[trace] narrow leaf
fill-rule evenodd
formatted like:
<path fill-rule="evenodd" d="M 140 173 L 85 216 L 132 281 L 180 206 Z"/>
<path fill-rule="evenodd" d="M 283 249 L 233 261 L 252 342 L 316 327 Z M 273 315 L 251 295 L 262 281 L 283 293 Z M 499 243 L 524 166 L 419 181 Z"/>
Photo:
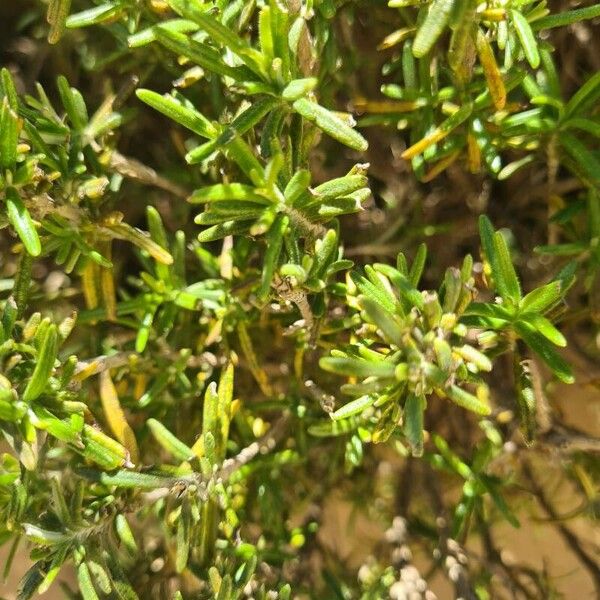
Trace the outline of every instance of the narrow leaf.
<path fill-rule="evenodd" d="M 456 0 L 433 0 L 429 8 L 425 19 L 419 28 L 413 44 L 413 55 L 418 58 L 425 56 L 429 51 L 443 32 L 449 20 L 455 1 Z"/>
<path fill-rule="evenodd" d="M 423 430 L 424 426 L 424 413 L 426 405 L 426 401 L 424 397 L 414 394 L 410 394 L 405 402 L 403 420 L 403 431 L 410 445 L 413 456 L 418 457 L 423 456 L 424 436 Z"/>
<path fill-rule="evenodd" d="M 41 252 L 41 243 L 35 226 L 29 212 L 24 204 L 15 188 L 9 187 L 6 191 L 6 207 L 9 221 L 17 233 L 23 244 L 27 252 L 32 256 L 39 256 Z"/>
<path fill-rule="evenodd" d="M 157 420 L 152 418 L 147 421 L 147 424 L 157 442 L 169 453 L 179 460 L 184 461 L 189 460 L 195 456 L 193 450 L 174 435 L 161 423 Z"/>
<path fill-rule="evenodd" d="M 471 115 L 473 111 L 473 103 L 468 103 L 463 106 L 431 132 L 403 152 L 401 156 L 407 160 L 411 159 L 422 153 L 429 147 L 445 138 L 455 129 L 467 120 Z"/>
<path fill-rule="evenodd" d="M 47 328 L 41 342 L 39 352 L 36 358 L 36 363 L 33 373 L 30 378 L 23 394 L 23 400 L 26 402 L 31 402 L 41 395 L 45 389 L 54 367 L 58 349 L 58 334 L 56 325 L 50 324 Z"/>
<path fill-rule="evenodd" d="M 567 362 L 557 353 L 549 342 L 539 333 L 530 326 L 522 322 L 517 322 L 515 326 L 517 332 L 531 349 L 539 355 L 557 377 L 565 383 L 573 383 L 575 379 Z"/>
<path fill-rule="evenodd" d="M 134 433 L 127 420 L 124 412 L 121 406 L 116 389 L 111 378 L 109 369 L 100 373 L 100 396 L 104 413 L 111 430 L 119 442 L 121 442 L 129 452 L 133 463 L 136 464 L 139 460 L 139 451 Z"/>
<path fill-rule="evenodd" d="M 321 129 L 326 133 L 341 143 L 353 149 L 363 152 L 367 150 L 368 144 L 364 137 L 348 125 L 340 118 L 330 111 L 316 103 L 304 98 L 300 98 L 293 103 L 294 110 Z"/>
<path fill-rule="evenodd" d="M 510 12 L 511 18 L 528 62 L 532 68 L 537 69 L 540 64 L 540 57 L 537 43 L 531 27 L 525 16 L 520 12 L 516 10 L 511 10 Z"/>
<path fill-rule="evenodd" d="M 374 395 L 365 395 L 354 400 L 341 407 L 330 415 L 333 421 L 337 421 L 351 417 L 360 414 L 366 409 L 373 405 L 378 396 Z"/>
<path fill-rule="evenodd" d="M 539 313 L 543 313 L 559 301 L 563 295 L 562 285 L 560 281 L 553 281 L 528 293 L 523 299 L 520 304 L 520 310 L 524 312 Z"/>
<path fill-rule="evenodd" d="M 386 341 L 399 347 L 402 347 L 402 329 L 399 323 L 392 314 L 382 307 L 380 303 L 373 299 L 365 296 L 361 296 L 358 301 L 369 317 L 381 331 Z"/>
<path fill-rule="evenodd" d="M 485 34 L 478 28 L 476 39 L 476 44 L 477 50 L 488 86 L 489 91 L 494 105 L 497 110 L 502 110 L 506 103 L 506 91 L 501 73 L 489 41 Z"/>
<path fill-rule="evenodd" d="M 511 299 L 516 305 L 521 299 L 521 286 L 514 267 L 511 256 L 504 237 L 501 232 L 495 232 L 494 237 L 494 245 L 496 253 L 498 273 L 493 274 L 499 278 L 503 283 L 506 293 L 506 298 Z"/>
<path fill-rule="evenodd" d="M 447 389 L 445 390 L 449 398 L 457 405 L 470 411 L 483 416 L 487 416 L 491 414 L 491 409 L 488 404 L 479 398 L 456 385 L 452 385 Z"/>
<path fill-rule="evenodd" d="M 583 20 L 592 19 L 600 16 L 600 4 L 597 3 L 590 6 L 571 10 L 563 11 L 538 19 L 532 23 L 532 27 L 536 30 L 540 30 L 559 27 L 564 27 Z"/>
<path fill-rule="evenodd" d="M 540 333 L 554 344 L 561 347 L 565 347 L 567 345 L 567 341 L 561 332 L 557 330 L 549 320 L 540 314 L 535 313 L 522 317 Z"/>
<path fill-rule="evenodd" d="M 267 299 L 275 271 L 277 267 L 283 243 L 283 237 L 287 229 L 289 222 L 289 218 L 280 213 L 276 218 L 268 232 L 266 239 L 267 247 L 265 254 L 261 279 L 261 284 L 258 293 L 259 300 L 264 301 Z"/>
<path fill-rule="evenodd" d="M 175 97 L 166 95 L 164 96 L 150 90 L 144 89 L 137 89 L 136 94 L 139 99 L 153 108 L 181 125 L 203 137 L 211 139 L 217 136 L 217 129 L 199 112 L 182 104 Z"/>
<path fill-rule="evenodd" d="M 392 380 L 395 376 L 395 366 L 392 362 L 378 361 L 369 361 L 355 358 L 345 357 L 322 357 L 319 362 L 320 367 L 324 370 L 341 375 L 354 376 L 361 378 L 373 376 Z"/>

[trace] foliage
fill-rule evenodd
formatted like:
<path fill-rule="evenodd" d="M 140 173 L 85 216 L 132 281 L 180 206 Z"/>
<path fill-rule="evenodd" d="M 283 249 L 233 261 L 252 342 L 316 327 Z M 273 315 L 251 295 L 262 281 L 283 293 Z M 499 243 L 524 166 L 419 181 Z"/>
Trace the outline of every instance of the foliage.
<path fill-rule="evenodd" d="M 551 34 L 594 23 L 600 15 L 598 3 L 552 12 L 547 0 L 433 1 L 235 0 L 41 0 L 13 9 L 9 22 L 39 51 L 70 58 L 43 67 L 38 84 L 8 59 L 0 75 L 0 225 L 4 232 L 0 311 L 0 429 L 7 446 L 0 458 L 0 543 L 11 543 L 6 574 L 23 540 L 33 560 L 17 591 L 22 600 L 49 589 L 60 574 L 72 568 L 77 584 L 69 597 L 95 598 L 331 598 L 434 597 L 411 561 L 408 539 L 431 556 L 432 573 L 444 569 L 459 598 L 550 597 L 546 574 L 504 564 L 494 542 L 494 527 L 504 519 L 516 528 L 524 517 L 519 502 L 520 480 L 539 490 L 527 453 L 549 447 L 562 454 L 564 473 L 595 507 L 599 474 L 582 435 L 552 421 L 548 397 L 558 384 L 576 384 L 575 371 L 560 349 L 581 335 L 567 325 L 577 320 L 586 327 L 586 355 L 596 357 L 600 212 L 600 73 L 589 73 L 576 90 L 564 90 Z M 401 160 L 420 182 L 450 181 L 454 169 L 498 186 L 541 171 L 548 209 L 539 223 L 545 243 L 522 239 L 520 216 L 496 209 L 493 195 L 488 212 L 520 230 L 496 229 L 489 217 L 458 203 L 460 213 L 479 233 L 443 257 L 427 251 L 418 209 L 405 204 L 397 213 L 410 235 L 391 227 L 383 242 L 397 241 L 393 262 L 377 242 L 358 253 L 352 236 L 364 215 L 394 215 L 393 186 L 382 193 L 380 178 Z M 385 540 L 357 573 L 330 551 L 320 509 L 340 489 L 386 529 Z M 406 491 L 376 490 L 378 464 L 407 474 L 418 468 L 424 483 Z M 567 539 L 600 591 L 595 560 L 572 533 Z M 471 560 L 465 547 L 479 535 L 488 555 L 484 561 Z M 533 247 L 545 260 L 534 274 L 521 257 Z M 449 249 L 460 227 L 457 221 L 438 227 Z M 382 95 L 353 75 L 368 67 Z M 561 180 L 575 180 L 576 197 L 560 197 Z M 380 73 L 374 69 L 376 37 L 385 56 Z M 540 505 L 552 519 L 556 516 L 541 489 Z"/>

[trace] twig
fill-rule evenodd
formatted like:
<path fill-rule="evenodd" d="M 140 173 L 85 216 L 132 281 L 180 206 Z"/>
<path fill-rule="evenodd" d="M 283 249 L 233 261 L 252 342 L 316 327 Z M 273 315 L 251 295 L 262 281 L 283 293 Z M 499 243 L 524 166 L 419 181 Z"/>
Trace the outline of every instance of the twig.
<path fill-rule="evenodd" d="M 209 489 L 215 485 L 224 483 L 238 470 L 260 454 L 264 455 L 272 451 L 283 437 L 287 429 L 289 421 L 289 415 L 284 415 L 277 421 L 265 435 L 240 451 L 236 456 L 225 460 L 222 464 L 211 476 L 207 477 L 203 474 L 196 472 L 184 477 L 171 480 L 172 485 L 155 489 L 143 495 L 147 502 L 153 502 L 170 495 L 180 496 L 183 490 L 189 489 L 193 484 L 198 487 L 197 494 L 202 497 L 207 497 Z"/>
<path fill-rule="evenodd" d="M 559 516 L 546 496 L 545 492 L 537 480 L 535 476 L 532 468 L 528 461 L 523 461 L 523 471 L 529 482 L 533 492 L 542 508 L 553 522 L 558 532 L 568 546 L 580 561 L 592 580 L 598 597 L 600 597 L 600 570 L 599 565 L 582 547 L 580 541 L 574 533 L 562 523 L 558 522 Z"/>
<path fill-rule="evenodd" d="M 187 198 L 189 194 L 187 190 L 163 177 L 159 175 L 156 171 L 137 160 L 125 156 L 116 151 L 112 151 L 110 158 L 110 166 L 121 175 L 134 179 L 146 184 L 154 186 L 169 192 L 181 198 Z"/>

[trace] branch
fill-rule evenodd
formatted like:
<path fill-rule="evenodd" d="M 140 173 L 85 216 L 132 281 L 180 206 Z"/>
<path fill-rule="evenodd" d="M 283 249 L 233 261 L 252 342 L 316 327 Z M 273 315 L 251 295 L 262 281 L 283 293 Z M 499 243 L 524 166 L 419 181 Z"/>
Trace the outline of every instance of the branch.
<path fill-rule="evenodd" d="M 523 461 L 523 470 L 539 503 L 550 519 L 554 521 L 554 525 L 566 544 L 577 557 L 580 561 L 592 580 L 598 597 L 600 597 L 600 570 L 599 565 L 582 547 L 580 541 L 574 533 L 562 523 L 558 522 L 560 517 L 545 494 L 545 492 L 537 480 L 532 467 L 528 461 Z"/>

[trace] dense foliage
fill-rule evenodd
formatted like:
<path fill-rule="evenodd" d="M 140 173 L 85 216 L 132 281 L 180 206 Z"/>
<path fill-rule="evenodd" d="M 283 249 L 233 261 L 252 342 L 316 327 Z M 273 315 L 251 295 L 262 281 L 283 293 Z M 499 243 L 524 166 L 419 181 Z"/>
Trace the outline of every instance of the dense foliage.
<path fill-rule="evenodd" d="M 597 519 L 600 443 L 564 423 L 554 406 L 558 390 L 589 387 L 570 362 L 597 360 L 600 247 L 600 75 L 593 37 L 600 4 L 538 0 L 106 0 L 40 0 L 2 5 L 0 111 L 0 226 L 2 230 L 0 358 L 0 542 L 8 546 L 5 574 L 26 548 L 32 562 L 16 594 L 22 600 L 49 589 L 60 573 L 68 597 L 149 598 L 434 598 L 428 586 L 441 572 L 460 598 L 551 598 L 558 594 L 554 574 L 505 560 L 495 540 L 497 527 L 529 519 L 524 499 L 536 498 L 600 594 L 598 553 L 564 523 L 537 471 L 554 462 L 592 524 Z M 367 515 L 381 539 L 366 549 L 359 570 L 336 549 L 324 510 L 334 496 Z M 593 45 L 571 56 L 575 34 Z M 411 548 L 418 549 L 421 572 L 413 565 Z"/>

